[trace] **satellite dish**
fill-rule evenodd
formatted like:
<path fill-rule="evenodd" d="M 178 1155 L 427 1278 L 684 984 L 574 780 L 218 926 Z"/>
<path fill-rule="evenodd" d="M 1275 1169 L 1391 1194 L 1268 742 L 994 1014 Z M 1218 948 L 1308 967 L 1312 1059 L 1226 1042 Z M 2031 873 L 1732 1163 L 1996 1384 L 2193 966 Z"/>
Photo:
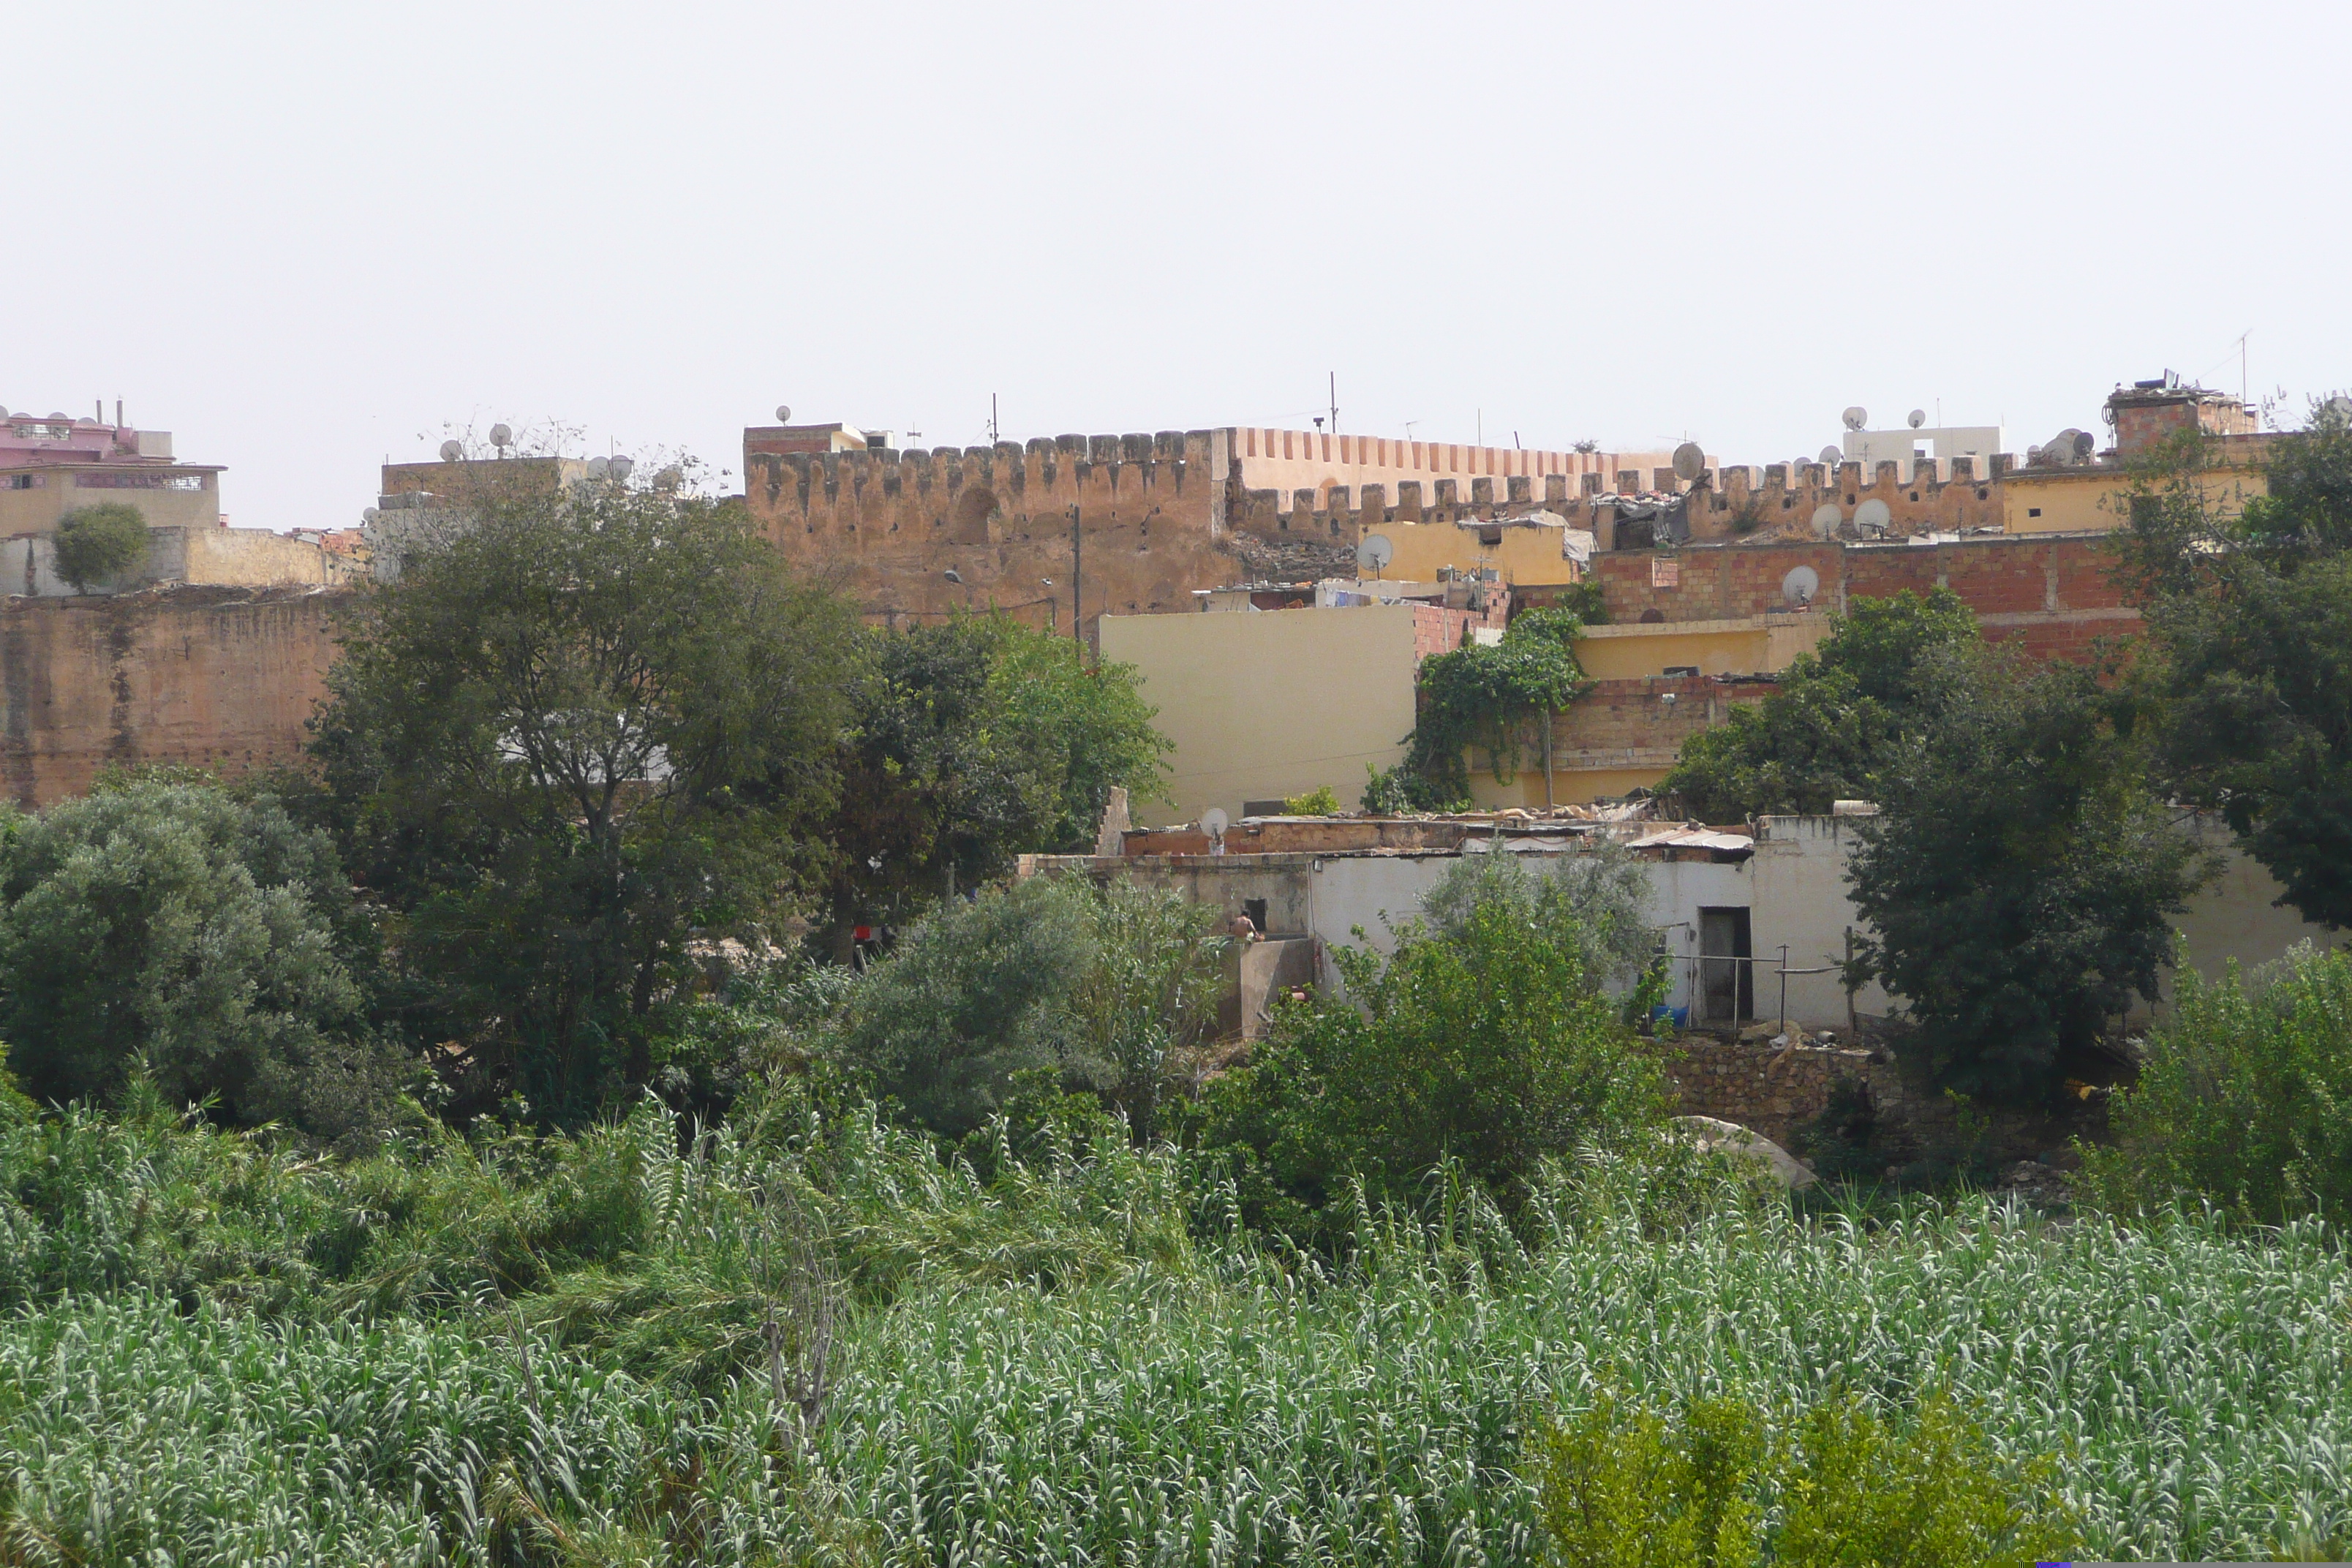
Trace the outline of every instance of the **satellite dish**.
<path fill-rule="evenodd" d="M 683 480 L 683 472 L 680 465 L 673 464 L 666 467 L 657 472 L 654 478 L 653 483 L 656 489 L 666 493 L 674 492 L 681 487 Z"/>
<path fill-rule="evenodd" d="M 1821 585 L 1818 573 L 1811 566 L 1798 565 L 1786 574 L 1781 584 L 1781 595 L 1785 602 L 1793 606 L 1807 606 Z"/>
<path fill-rule="evenodd" d="M 1846 407 L 1842 416 L 1845 428 L 1858 432 L 1864 428 L 1867 421 L 1867 414 L 1864 408 L 1859 405 Z"/>
<path fill-rule="evenodd" d="M 362 510 L 362 518 L 363 524 L 372 525 L 378 521 L 381 514 L 379 509 L 375 507 L 369 507 Z"/>
<path fill-rule="evenodd" d="M 1883 500 L 1872 498 L 1863 500 L 1856 509 L 1853 520 L 1857 527 L 1865 532 L 1884 532 L 1893 521 L 1891 507 Z"/>
<path fill-rule="evenodd" d="M 592 479 L 602 479 L 606 477 L 609 468 L 609 460 L 604 458 L 592 458 L 586 461 L 585 469 L 587 477 Z"/>
<path fill-rule="evenodd" d="M 461 443 L 453 438 L 443 442 L 439 448 L 439 455 L 442 460 L 453 462 L 458 460 L 463 457 L 464 449 Z"/>
<path fill-rule="evenodd" d="M 1200 825 L 1204 834 L 1214 840 L 1223 837 L 1229 825 L 1230 820 L 1227 813 L 1220 807 L 1211 806 L 1202 811 Z"/>
<path fill-rule="evenodd" d="M 2088 462 L 2095 453 L 2095 439 L 2087 432 L 2076 431 L 2074 443 L 2074 456 L 2076 462 Z"/>
<path fill-rule="evenodd" d="M 634 460 L 625 457 L 613 457 L 608 463 L 608 471 L 613 479 L 617 481 L 626 481 L 634 468 Z"/>
<path fill-rule="evenodd" d="M 0 405 L 0 419 L 4 419 L 8 416 L 8 412 L 5 405 Z"/>
<path fill-rule="evenodd" d="M 788 405 L 779 405 L 774 411 L 776 418 L 779 424 L 790 424 L 792 410 Z"/>
<path fill-rule="evenodd" d="M 1824 466 L 1834 468 L 1843 461 L 1843 456 L 1842 449 L 1836 446 L 1823 446 L 1818 456 L 1818 461 Z"/>
<path fill-rule="evenodd" d="M 2340 429 L 2352 425 L 2352 397 L 2339 394 L 2330 396 L 2322 403 L 2318 411 L 2318 422 L 2322 426 Z M 5 410 L 0 410 L 0 416 L 5 416 Z"/>
<path fill-rule="evenodd" d="M 1672 455 L 1672 468 L 1677 478 L 1686 482 L 1695 482 L 1706 470 L 1706 455 L 1703 448 L 1698 443 L 1686 441 L 1676 447 Z"/>
<path fill-rule="evenodd" d="M 1826 539 L 1832 537 L 1843 521 L 1841 510 L 1833 501 L 1817 507 L 1811 518 L 1811 527 L 1817 537 Z"/>
<path fill-rule="evenodd" d="M 1380 533 L 1365 536 L 1358 547 L 1357 557 L 1360 572 L 1376 578 L 1381 577 L 1382 569 L 1395 556 L 1392 542 Z"/>
<path fill-rule="evenodd" d="M 1907 423 L 1912 429 L 1921 428 L 1925 424 L 1927 416 L 1924 410 L 1914 408 L 1907 416 Z"/>
<path fill-rule="evenodd" d="M 509 426 L 502 422 L 492 426 L 488 437 L 493 447 L 501 450 L 514 444 L 512 432 Z"/>
<path fill-rule="evenodd" d="M 944 571 L 943 575 L 948 582 L 961 585 L 964 582 L 959 572 L 953 568 L 949 568 Z"/>

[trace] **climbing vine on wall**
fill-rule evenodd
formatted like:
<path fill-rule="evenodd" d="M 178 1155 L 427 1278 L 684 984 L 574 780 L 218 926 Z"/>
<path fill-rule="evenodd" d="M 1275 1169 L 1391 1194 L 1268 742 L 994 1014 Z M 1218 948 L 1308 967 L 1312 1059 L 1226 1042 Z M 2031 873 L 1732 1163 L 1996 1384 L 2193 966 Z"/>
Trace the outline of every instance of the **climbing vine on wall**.
<path fill-rule="evenodd" d="M 1406 759 L 1391 774 L 1376 774 L 1365 795 L 1367 809 L 1448 809 L 1468 805 L 1471 749 L 1484 750 L 1493 776 L 1501 784 L 1512 783 L 1535 721 L 1568 705 L 1590 688 L 1573 647 L 1584 622 L 1574 610 L 1547 609 L 1523 613 L 1498 645 L 1468 647 L 1426 659 L 1420 668 L 1418 716 Z"/>

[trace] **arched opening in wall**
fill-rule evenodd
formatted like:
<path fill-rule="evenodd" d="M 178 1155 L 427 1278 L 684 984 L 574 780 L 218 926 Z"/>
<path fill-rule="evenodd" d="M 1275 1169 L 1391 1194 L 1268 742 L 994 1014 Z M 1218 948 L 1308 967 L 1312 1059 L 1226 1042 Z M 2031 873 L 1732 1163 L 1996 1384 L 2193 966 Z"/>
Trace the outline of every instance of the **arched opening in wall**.
<path fill-rule="evenodd" d="M 999 514 L 997 498 L 986 487 L 973 487 L 961 492 L 955 501 L 950 517 L 949 542 L 959 544 L 985 544 L 991 542 L 991 521 Z"/>
<path fill-rule="evenodd" d="M 1317 488 L 1315 508 L 1318 513 L 1328 514 L 1332 509 L 1332 492 L 1339 486 L 1336 479 L 1327 478 L 1319 482 Z"/>

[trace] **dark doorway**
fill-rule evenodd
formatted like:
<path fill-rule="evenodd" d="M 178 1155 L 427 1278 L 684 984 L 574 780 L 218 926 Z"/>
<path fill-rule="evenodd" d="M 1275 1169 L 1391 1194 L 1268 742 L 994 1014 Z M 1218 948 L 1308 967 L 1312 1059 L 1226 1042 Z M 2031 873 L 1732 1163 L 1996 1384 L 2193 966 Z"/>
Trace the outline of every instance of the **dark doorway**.
<path fill-rule="evenodd" d="M 1700 942 L 1699 996 L 1701 1020 L 1710 1025 L 1735 1025 L 1754 1016 L 1751 952 L 1750 914 L 1748 908 L 1701 908 L 1698 912 Z"/>
<path fill-rule="evenodd" d="M 1264 899 L 1249 899 L 1243 901 L 1244 913 L 1251 921 L 1255 931 L 1261 935 L 1268 934 L 1267 911 L 1267 900 Z"/>

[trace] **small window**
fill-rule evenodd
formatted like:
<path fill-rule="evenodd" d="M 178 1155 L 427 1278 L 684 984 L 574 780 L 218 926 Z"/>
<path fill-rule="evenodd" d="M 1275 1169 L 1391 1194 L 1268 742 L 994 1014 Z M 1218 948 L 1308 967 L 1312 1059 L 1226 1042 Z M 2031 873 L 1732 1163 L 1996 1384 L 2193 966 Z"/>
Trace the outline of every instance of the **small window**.
<path fill-rule="evenodd" d="M 2033 518 L 2038 518 L 2042 515 L 2042 509 L 2038 508 L 2028 508 L 2028 516 Z"/>
<path fill-rule="evenodd" d="M 1663 671 L 1664 678 L 1675 679 L 1695 679 L 1700 674 L 1699 667 L 1687 665 L 1666 666 Z"/>
<path fill-rule="evenodd" d="M 1243 900 L 1243 910 L 1257 932 L 1262 935 L 1267 932 L 1267 900 L 1264 899 L 1250 899 Z"/>
<path fill-rule="evenodd" d="M 1915 490 L 1911 492 L 1909 498 L 1912 502 L 1917 502 L 1920 499 L 1920 493 Z"/>

